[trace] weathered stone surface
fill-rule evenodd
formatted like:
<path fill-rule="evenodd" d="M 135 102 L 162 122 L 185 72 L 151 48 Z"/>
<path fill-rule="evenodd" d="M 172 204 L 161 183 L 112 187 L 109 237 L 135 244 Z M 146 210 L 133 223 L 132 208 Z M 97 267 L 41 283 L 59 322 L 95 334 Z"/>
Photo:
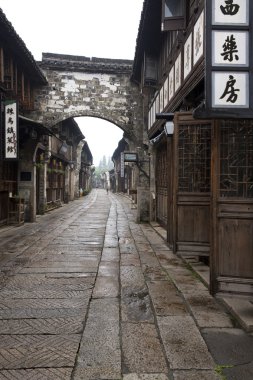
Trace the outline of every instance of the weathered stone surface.
<path fill-rule="evenodd" d="M 160 281 L 164 280 L 164 281 L 168 280 L 168 275 L 164 269 L 160 266 L 152 267 L 154 266 L 145 266 L 143 270 L 143 273 L 147 281 Z"/>
<path fill-rule="evenodd" d="M 169 380 L 168 376 L 164 374 L 129 374 L 127 375 L 123 375 L 123 380 Z"/>
<path fill-rule="evenodd" d="M 123 354 L 124 360 L 123 365 L 124 373 L 148 373 L 146 374 L 155 373 L 167 373 L 167 367 L 163 352 L 162 346 L 160 342 L 154 325 L 145 323 L 122 323 L 122 336 Z"/>
<path fill-rule="evenodd" d="M 152 281 L 148 283 L 148 287 L 152 302 L 155 309 L 156 315 L 160 316 L 179 315 L 186 315 L 187 313 L 186 307 L 184 302 L 182 298 L 178 293 L 174 285 L 167 281 Z"/>
<path fill-rule="evenodd" d="M 76 355 L 80 340 L 80 335 L 60 335 L 62 336 L 52 335 L 49 336 L 45 335 L 2 335 L 0 338 L 0 369 L 13 369 L 28 368 L 65 367 L 69 367 L 74 365 Z"/>
<path fill-rule="evenodd" d="M 37 368 L 39 369 L 15 370 L 6 370 L 0 371 L 0 380 L 70 380 L 71 378 L 72 368 L 51 368 L 47 369 L 43 368 Z"/>
<path fill-rule="evenodd" d="M 98 276 L 95 287 L 93 293 L 93 298 L 97 298 L 110 297 L 115 298 L 119 296 L 119 286 L 118 275 L 117 277 L 107 276 L 106 277 Z"/>
<path fill-rule="evenodd" d="M 86 310 L 89 300 L 89 298 L 83 299 L 73 298 L 75 299 L 30 299 L 8 300 L 0 300 L 0 319 L 8 319 L 39 318 L 48 318 L 69 317 L 84 314 Z"/>
<path fill-rule="evenodd" d="M 121 256 L 121 258 L 120 262 L 121 266 L 132 266 L 137 267 L 141 265 L 139 257 L 137 254 L 125 254 Z"/>
<path fill-rule="evenodd" d="M 97 203 L 85 203 L 86 197 L 40 218 L 35 228 L 31 223 L 14 230 L 5 245 L 0 238 L 1 253 L 10 252 L 5 267 L 5 281 L 1 282 L 0 299 L 0 379 L 30 380 L 82 380 L 173 380 L 218 380 L 214 371 L 215 364 L 209 352 L 216 360 L 217 369 L 232 379 L 252 380 L 251 335 L 235 333 L 235 329 L 229 324 L 229 329 L 223 329 L 227 324 L 227 316 L 208 293 L 207 288 L 190 272 L 181 259 L 172 253 L 161 238 L 147 225 L 135 223 L 135 210 L 130 211 L 128 198 L 113 194 L 104 197 L 105 192 L 97 190 Z M 92 242 L 101 243 L 105 234 L 107 243 L 116 245 L 120 241 L 122 251 L 120 256 L 119 246 L 111 247 L 93 246 Z M 127 244 L 137 247 L 137 252 L 127 253 Z M 11 240 L 16 240 L 20 244 L 12 244 Z M 90 266 L 95 271 L 89 273 Z M 203 330 L 203 326 L 213 326 Z M 78 342 L 82 340 L 80 351 Z M 215 326 L 224 327 L 219 330 Z"/>
<path fill-rule="evenodd" d="M 37 91 L 36 96 L 40 108 L 33 112 L 31 116 L 36 120 L 51 122 L 55 124 L 69 117 L 84 116 L 102 117 L 118 126 L 137 143 L 143 133 L 142 104 L 142 99 L 138 90 L 138 86 L 130 80 L 132 62 L 128 60 L 112 60 L 96 58 L 79 57 L 71 56 L 66 60 L 66 56 L 55 55 L 50 53 L 43 53 L 43 57 L 41 66 L 49 82 L 47 87 Z"/>
<path fill-rule="evenodd" d="M 200 293 L 186 294 L 185 297 L 189 305 L 193 315 L 199 327 L 203 328 L 206 327 L 233 327 L 231 319 L 227 314 L 221 307 L 214 298 L 205 292 Z"/>
<path fill-rule="evenodd" d="M 213 369 L 215 365 L 213 360 L 202 337 L 191 316 L 170 316 L 168 317 L 158 317 L 158 324 L 162 339 L 169 363 L 172 369 Z"/>
<path fill-rule="evenodd" d="M 84 315 L 71 317 L 60 318 L 28 319 L 20 319 L 0 320 L 0 335 L 30 335 L 49 334 L 53 335 L 64 334 L 81 334 L 83 330 L 84 326 Z"/>
<path fill-rule="evenodd" d="M 125 266 L 121 267 L 120 272 L 121 284 L 123 288 L 126 287 L 132 286 L 134 288 L 141 288 L 146 285 L 145 284 L 144 277 L 142 271 L 140 267 Z"/>
<path fill-rule="evenodd" d="M 103 248 L 102 254 L 103 260 L 108 261 L 114 261 L 118 262 L 119 260 L 119 248 L 115 247 L 116 248 Z"/>
<path fill-rule="evenodd" d="M 201 371 L 193 370 L 190 370 L 186 371 L 176 371 L 172 374 L 174 374 L 174 380 L 221 380 L 220 376 L 214 371 L 205 371 L 199 370 Z"/>
<path fill-rule="evenodd" d="M 119 266 L 118 262 L 105 261 L 104 258 L 103 258 L 100 263 L 98 270 L 98 276 L 107 276 L 112 277 L 110 276 L 117 277 L 119 276 Z"/>
<path fill-rule="evenodd" d="M 121 355 L 119 329 L 119 303 L 117 299 L 106 299 L 98 299 L 91 302 L 88 318 L 81 342 L 76 369 L 74 375 L 74 379 L 121 379 Z"/>
<path fill-rule="evenodd" d="M 235 328 L 225 329 L 217 328 L 219 329 L 204 329 L 202 333 L 210 351 L 216 362 L 222 368 L 222 373 L 230 379 L 238 379 L 249 380 L 253 379 L 253 335 L 246 334 L 244 331 Z"/>
<path fill-rule="evenodd" d="M 40 298 L 55 299 L 78 298 L 85 298 L 90 297 L 91 293 L 91 289 L 88 289 L 84 291 L 78 290 L 69 290 L 65 291 L 59 290 L 60 291 L 54 290 L 42 290 L 34 291 L 30 290 L 30 291 L 23 290 L 18 291 L 4 290 L 0 292 L 0 303 L 2 299 L 36 299 Z"/>
<path fill-rule="evenodd" d="M 153 322 L 154 318 L 151 305 L 151 301 L 149 295 L 148 290 L 145 286 L 141 288 L 137 288 L 132 286 L 122 289 L 121 296 L 121 317 L 123 321 L 140 322 Z"/>

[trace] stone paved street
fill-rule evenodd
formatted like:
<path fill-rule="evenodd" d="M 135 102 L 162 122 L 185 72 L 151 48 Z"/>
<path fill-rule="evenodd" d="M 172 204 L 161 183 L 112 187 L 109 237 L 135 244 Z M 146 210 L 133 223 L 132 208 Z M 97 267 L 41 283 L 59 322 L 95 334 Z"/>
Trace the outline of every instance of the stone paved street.
<path fill-rule="evenodd" d="M 135 213 L 128 198 L 96 189 L 90 195 L 68 204 L 46 215 L 39 217 L 37 223 L 0 230 L 0 379 L 35 380 L 92 380 L 220 380 L 253 380 L 253 336 L 236 327 L 232 319 L 214 298 L 210 296 L 206 287 L 181 259 L 172 254 L 165 242 L 149 224 L 136 224 Z"/>

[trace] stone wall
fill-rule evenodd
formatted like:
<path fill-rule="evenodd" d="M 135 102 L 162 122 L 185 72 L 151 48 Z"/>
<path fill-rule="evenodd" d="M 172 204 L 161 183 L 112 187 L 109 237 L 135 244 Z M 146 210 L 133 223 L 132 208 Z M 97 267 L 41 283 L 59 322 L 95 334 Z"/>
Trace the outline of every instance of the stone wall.
<path fill-rule="evenodd" d="M 43 59 L 40 66 L 48 81 L 48 86 L 40 87 L 35 93 L 35 105 L 36 111 L 28 115 L 37 121 L 43 122 L 48 127 L 52 126 L 63 120 L 70 118 L 68 117 L 89 116 L 101 118 L 109 121 L 113 123 L 124 131 L 126 136 L 137 146 L 143 139 L 143 117 L 142 98 L 140 94 L 138 85 L 131 81 L 132 61 L 104 59 L 69 56 L 48 53 L 43 55 Z"/>

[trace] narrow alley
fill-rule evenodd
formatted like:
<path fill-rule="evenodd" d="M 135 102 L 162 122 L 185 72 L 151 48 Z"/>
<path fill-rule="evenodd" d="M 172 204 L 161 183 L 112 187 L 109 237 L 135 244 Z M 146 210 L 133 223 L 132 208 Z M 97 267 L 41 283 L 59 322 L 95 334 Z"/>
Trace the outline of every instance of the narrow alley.
<path fill-rule="evenodd" d="M 135 211 L 128 197 L 116 195 L 101 189 L 94 189 L 90 194 L 38 218 L 36 223 L 0 230 L 0 379 L 34 380 L 39 379 L 58 380 L 103 380 L 209 380 L 228 379 L 253 380 L 253 336 L 239 328 L 228 313 L 209 293 L 205 286 L 180 258 L 172 254 L 165 241 L 149 224 L 136 224 Z"/>

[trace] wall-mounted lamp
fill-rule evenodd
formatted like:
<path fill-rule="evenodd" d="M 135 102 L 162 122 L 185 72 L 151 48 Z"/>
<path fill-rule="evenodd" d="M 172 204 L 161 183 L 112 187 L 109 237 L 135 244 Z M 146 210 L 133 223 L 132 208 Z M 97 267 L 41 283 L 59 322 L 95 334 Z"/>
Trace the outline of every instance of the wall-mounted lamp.
<path fill-rule="evenodd" d="M 169 136 L 173 135 L 174 131 L 174 123 L 173 121 L 174 117 L 174 113 L 157 113 L 156 115 L 156 119 L 162 120 L 166 120 L 166 123 L 164 127 L 164 131 L 167 136 Z"/>
<path fill-rule="evenodd" d="M 168 136 L 169 136 L 173 135 L 174 131 L 174 125 L 173 121 L 167 121 L 164 127 L 165 134 Z"/>

